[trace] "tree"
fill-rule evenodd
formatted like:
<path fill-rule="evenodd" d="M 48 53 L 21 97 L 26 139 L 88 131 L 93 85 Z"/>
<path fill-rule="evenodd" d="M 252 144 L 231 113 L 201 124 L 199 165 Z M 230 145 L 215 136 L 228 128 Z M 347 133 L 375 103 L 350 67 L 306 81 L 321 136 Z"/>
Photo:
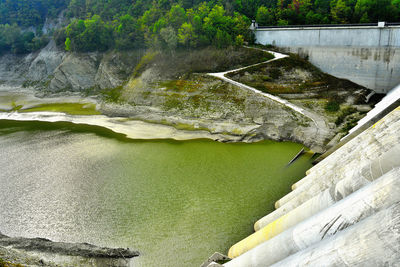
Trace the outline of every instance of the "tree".
<path fill-rule="evenodd" d="M 314 13 L 311 9 L 307 14 L 305 18 L 305 23 L 308 24 L 328 24 L 329 22 L 329 20 L 327 16 L 323 16 L 322 14 L 316 13 Z"/>
<path fill-rule="evenodd" d="M 153 28 L 153 33 L 158 33 L 163 28 L 167 25 L 167 23 L 165 19 L 166 18 L 160 18 L 159 20 L 154 23 Z"/>
<path fill-rule="evenodd" d="M 167 46 L 170 51 L 174 51 L 176 49 L 178 42 L 178 38 L 176 34 L 174 29 L 172 27 L 169 27 L 161 29 L 160 34 Z"/>
<path fill-rule="evenodd" d="M 2 35 L 6 43 L 11 46 L 12 44 L 16 42 L 21 33 L 21 29 L 19 28 L 17 24 L 10 25 L 6 24 L 4 26 Z"/>
<path fill-rule="evenodd" d="M 183 23 L 186 19 L 186 13 L 184 9 L 179 5 L 175 5 L 173 6 L 172 6 L 168 14 L 168 23 L 172 28 L 176 29 L 176 30 L 180 28 Z"/>
<path fill-rule="evenodd" d="M 230 35 L 226 32 L 219 29 L 218 28 L 214 41 L 214 43 L 217 48 L 225 48 L 231 45 L 232 44 L 232 40 Z"/>
<path fill-rule="evenodd" d="M 154 7 L 153 7 L 146 11 L 145 11 L 143 15 L 140 19 L 140 23 L 148 28 L 149 28 L 158 20 L 162 17 L 162 13 L 161 12 L 158 8 Z"/>
<path fill-rule="evenodd" d="M 110 26 L 105 24 L 99 15 L 94 15 L 91 19 L 85 20 L 85 30 L 82 34 L 82 38 L 84 42 L 84 46 L 83 50 L 90 51 L 102 51 L 106 50 L 111 46 L 112 42 L 112 30 Z"/>
<path fill-rule="evenodd" d="M 120 17 L 118 26 L 114 30 L 114 32 L 116 47 L 123 50 L 131 49 L 143 46 L 143 36 L 138 24 L 132 16 L 128 14 Z"/>
<path fill-rule="evenodd" d="M 354 15 L 357 21 L 365 21 L 363 22 L 369 21 L 373 22 L 382 21 L 391 21 L 396 20 L 396 8 L 392 4 L 391 0 L 358 0 L 355 6 L 354 11 Z"/>
<path fill-rule="evenodd" d="M 86 13 L 86 1 L 84 0 L 71 0 L 68 7 L 68 11 L 67 15 L 70 17 L 81 18 L 85 17 Z"/>
<path fill-rule="evenodd" d="M 193 26 L 189 23 L 183 23 L 180 29 L 179 28 L 178 37 L 179 43 L 180 43 L 188 47 L 196 47 L 197 45 L 197 41 L 198 37 L 195 32 Z"/>
<path fill-rule="evenodd" d="M 228 16 L 225 15 L 225 11 L 223 7 L 219 5 L 215 5 L 210 12 L 207 17 L 204 18 L 203 31 L 208 40 L 214 40 L 215 37 L 218 31 L 218 30 L 222 32 L 226 33 L 230 36 L 228 33 L 230 32 L 232 33 L 235 27 L 232 17 Z"/>
<path fill-rule="evenodd" d="M 271 13 L 266 7 L 262 6 L 258 8 L 256 16 L 256 20 L 259 25 L 267 26 L 268 25 L 272 25 L 274 22 L 273 17 Z"/>
<path fill-rule="evenodd" d="M 255 18 L 257 10 L 257 8 L 259 5 L 259 0 L 235 0 L 234 5 L 234 6 L 236 10 L 250 18 Z"/>
<path fill-rule="evenodd" d="M 244 41 L 251 43 L 255 42 L 254 41 L 254 32 L 249 29 L 249 25 L 251 24 L 250 20 L 244 15 L 241 14 L 237 12 L 234 13 L 232 24 L 233 23 L 234 24 L 233 31 L 230 31 L 231 36 L 236 36 L 241 35 L 244 39 Z"/>
<path fill-rule="evenodd" d="M 350 17 L 351 11 L 350 7 L 347 6 L 345 1 L 343 0 L 338 0 L 333 6 L 331 9 L 331 15 L 334 23 L 349 23 L 350 21 Z"/>
<path fill-rule="evenodd" d="M 67 27 L 66 31 L 66 35 L 70 40 L 70 44 L 69 46 L 70 50 L 87 52 L 92 51 L 104 51 L 111 47 L 113 39 L 112 38 L 112 28 L 108 25 L 103 22 L 99 15 L 94 15 L 91 19 L 81 20 L 76 20 Z"/>

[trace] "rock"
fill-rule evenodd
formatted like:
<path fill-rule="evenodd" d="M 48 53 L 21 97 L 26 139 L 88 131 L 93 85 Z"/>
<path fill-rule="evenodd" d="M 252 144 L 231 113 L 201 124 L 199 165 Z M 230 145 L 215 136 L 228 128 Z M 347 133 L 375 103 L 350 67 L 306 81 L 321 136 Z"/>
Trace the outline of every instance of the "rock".
<path fill-rule="evenodd" d="M 45 48 L 41 50 L 38 54 L 32 61 L 29 65 L 29 68 L 27 73 L 26 78 L 33 81 L 38 81 L 47 80 L 49 76 L 53 74 L 55 70 L 62 62 L 65 56 L 65 53 L 57 48 L 54 40 L 51 40 Z"/>
<path fill-rule="evenodd" d="M 54 242 L 48 239 L 40 238 L 31 238 L 15 237 L 17 238 L 9 237 L 4 235 L 0 235 L 0 246 L 11 247 L 17 249 L 22 249 L 26 251 L 32 251 L 49 252 L 64 255 L 87 257 L 124 258 L 131 258 L 139 256 L 139 252 L 128 249 L 120 248 L 112 248 L 100 247 L 86 243 L 76 243 Z"/>
<path fill-rule="evenodd" d="M 216 252 L 211 256 L 204 262 L 199 266 L 202 267 L 208 267 L 215 266 L 213 267 L 219 266 L 223 266 L 217 263 L 217 262 L 220 261 L 226 261 L 231 259 L 225 255 L 222 254 L 218 252 Z"/>
<path fill-rule="evenodd" d="M 64 90 L 77 91 L 81 91 L 87 88 L 92 88 L 95 84 L 95 79 L 99 63 L 100 55 L 96 53 L 85 54 L 81 54 L 69 53 L 65 58 L 62 63 L 58 66 L 54 72 L 54 77 L 51 81 L 48 90 L 55 92 Z"/>
<path fill-rule="evenodd" d="M 129 262 L 127 259 L 139 256 L 139 252 L 128 249 L 120 248 L 112 248 L 100 247 L 86 243 L 76 243 L 54 242 L 50 240 L 42 238 L 34 238 L 10 237 L 0 234 L 0 258 L 20 264 L 34 266 L 38 265 L 43 266 L 69 266 L 73 265 L 86 266 L 97 266 L 128 266 Z"/>

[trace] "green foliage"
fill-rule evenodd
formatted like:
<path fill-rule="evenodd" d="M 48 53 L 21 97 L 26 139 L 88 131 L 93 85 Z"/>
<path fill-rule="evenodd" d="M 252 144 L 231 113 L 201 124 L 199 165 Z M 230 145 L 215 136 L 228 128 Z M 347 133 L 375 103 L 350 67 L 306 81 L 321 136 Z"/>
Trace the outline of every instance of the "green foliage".
<path fill-rule="evenodd" d="M 122 86 L 117 86 L 119 87 L 105 89 L 101 90 L 100 93 L 105 101 L 116 103 L 120 102 L 121 100 L 122 88 L 123 90 Z"/>
<path fill-rule="evenodd" d="M 351 9 L 347 4 L 345 0 L 339 0 L 337 1 L 332 1 L 331 4 L 331 13 L 332 19 L 334 23 L 349 23 L 351 20 Z"/>
<path fill-rule="evenodd" d="M 281 77 L 282 75 L 282 73 L 280 69 L 278 68 L 273 68 L 269 70 L 269 74 L 271 77 L 271 78 L 275 80 Z"/>
<path fill-rule="evenodd" d="M 186 13 L 184 9 L 179 5 L 174 5 L 169 11 L 167 16 L 168 24 L 175 29 L 179 29 L 186 19 Z"/>
<path fill-rule="evenodd" d="M 176 34 L 174 29 L 172 27 L 169 27 L 161 29 L 160 34 L 164 41 L 167 47 L 172 51 L 176 49 L 178 42 L 178 38 Z"/>
<path fill-rule="evenodd" d="M 218 29 L 216 34 L 215 36 L 214 43 L 217 48 L 225 48 L 229 46 L 232 42 L 231 36 L 226 32 Z"/>
<path fill-rule="evenodd" d="M 244 43 L 244 39 L 242 35 L 237 35 L 235 41 L 235 45 L 238 46 L 242 46 Z"/>
<path fill-rule="evenodd" d="M 71 41 L 69 37 L 67 37 L 65 43 L 65 49 L 66 51 L 70 51 L 71 49 Z"/>
<path fill-rule="evenodd" d="M 357 110 L 357 109 L 353 107 L 349 107 L 345 108 L 341 111 L 339 116 L 337 118 L 335 122 L 336 125 L 338 126 L 343 123 L 346 117 L 358 111 Z"/>
<path fill-rule="evenodd" d="M 77 0 L 70 1 L 69 7 L 75 9 L 70 15 L 76 17 L 65 29 L 65 34 L 57 32 L 55 36 L 58 45 L 65 44 L 68 37 L 70 44 L 67 48 L 73 51 L 101 51 L 114 47 L 118 49 L 128 50 L 144 46 L 158 48 L 163 48 L 173 51 L 180 47 L 191 48 L 213 45 L 219 48 L 224 48 L 234 45 L 239 46 L 252 41 L 254 37 L 249 29 L 250 21 L 245 15 L 235 12 L 229 16 L 222 5 L 209 3 L 197 3 L 196 7 L 193 2 L 182 1 L 178 4 L 170 5 L 163 1 L 155 3 L 140 15 L 135 17 L 136 12 L 130 11 L 126 14 L 116 18 L 112 21 L 105 21 L 106 17 L 102 15 L 95 15 L 90 19 L 82 19 L 97 9 L 92 2 Z"/>
<path fill-rule="evenodd" d="M 131 15 L 128 14 L 120 17 L 118 26 L 114 29 L 115 45 L 118 49 L 126 50 L 143 47 L 144 43 L 144 36 L 140 30 L 140 26 L 138 23 Z"/>
<path fill-rule="evenodd" d="M 188 23 L 183 23 L 180 29 L 179 30 L 178 37 L 179 43 L 180 43 L 188 47 L 196 47 L 197 45 L 197 41 L 198 37 L 195 32 L 193 27 L 192 24 Z"/>
<path fill-rule="evenodd" d="M 65 16 L 70 19 L 70 24 L 65 29 L 55 29 L 53 36 L 57 45 L 71 51 L 104 51 L 108 49 L 128 50 L 145 47 L 166 49 L 173 51 L 180 48 L 194 48 L 212 46 L 220 48 L 254 42 L 254 33 L 248 29 L 252 19 L 256 19 L 259 25 L 323 24 L 336 23 L 360 23 L 383 21 L 400 21 L 400 0 L 276 0 L 271 1 L 251 0 L 223 0 L 215 1 L 187 0 L 32 0 L 0 0 L 0 52 L 9 51 L 16 53 L 25 53 L 33 51 L 41 47 L 46 43 L 47 37 L 42 38 L 41 30 L 46 18 L 56 18 L 61 10 L 65 10 Z M 34 36 L 24 33 L 14 27 L 33 27 Z"/>
<path fill-rule="evenodd" d="M 331 100 L 327 102 L 324 108 L 325 108 L 326 111 L 331 112 L 336 112 L 340 110 L 340 106 L 339 103 L 333 100 Z"/>
<path fill-rule="evenodd" d="M 234 3 L 235 10 L 236 10 L 245 15 L 248 17 L 254 18 L 254 16 L 261 1 L 257 0 L 235 0 Z"/>
<path fill-rule="evenodd" d="M 47 36 L 36 37 L 34 33 L 29 31 L 22 32 L 20 28 L 17 24 L 10 25 L 6 24 L 4 25 L 0 25 L 0 53 L 9 52 L 16 54 L 21 54 L 35 51 L 45 46 L 48 42 Z"/>
<path fill-rule="evenodd" d="M 0 0 L 0 24 L 16 24 L 25 27 L 42 25 L 47 17 L 53 18 L 57 16 L 61 10 L 65 9 L 67 5 L 67 0 Z"/>
<path fill-rule="evenodd" d="M 358 0 L 354 8 L 354 16 L 356 20 L 360 20 L 362 22 L 390 21 L 395 21 L 399 19 L 399 9 L 395 5 L 395 1 L 387 0 Z"/>
<path fill-rule="evenodd" d="M 111 26 L 103 22 L 99 15 L 94 15 L 91 19 L 81 20 L 75 20 L 67 27 L 66 31 L 67 41 L 69 38 L 70 40 L 68 48 L 66 40 L 66 49 L 70 49 L 72 51 L 81 51 L 85 52 L 96 51 L 102 51 L 106 50 L 111 47 L 113 39 L 112 36 L 112 30 Z"/>
<path fill-rule="evenodd" d="M 265 26 L 274 24 L 274 19 L 271 11 L 266 8 L 267 7 L 262 6 L 258 8 L 256 16 L 256 21 L 261 25 L 265 25 Z"/>

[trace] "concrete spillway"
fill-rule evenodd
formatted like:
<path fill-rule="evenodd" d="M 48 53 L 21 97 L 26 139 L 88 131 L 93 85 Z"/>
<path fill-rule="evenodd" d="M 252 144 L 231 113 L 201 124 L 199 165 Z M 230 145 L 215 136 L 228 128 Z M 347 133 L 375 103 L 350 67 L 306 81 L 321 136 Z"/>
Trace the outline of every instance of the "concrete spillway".
<path fill-rule="evenodd" d="M 293 223 L 300 222 L 304 219 L 328 207 L 334 203 L 346 197 L 392 169 L 400 166 L 400 144 L 397 145 L 376 159 L 367 164 L 357 172 L 344 178 L 332 186 L 321 192 L 299 206 L 290 211 L 280 208 L 264 217 L 255 223 L 254 229 L 257 231 L 285 215 L 285 219 L 290 221 Z"/>
<path fill-rule="evenodd" d="M 396 203 L 395 205 L 372 216 L 324 242 L 321 242 L 284 260 L 272 266 L 371 266 L 398 266 L 400 261 L 400 235 L 399 231 L 400 219 L 400 203 Z"/>
<path fill-rule="evenodd" d="M 400 143 L 400 119 L 399 121 L 400 108 L 397 108 L 371 127 L 349 142 L 320 163 L 318 164 L 320 168 L 313 167 L 313 171 L 304 178 L 305 180 L 300 186 L 276 202 L 275 206 L 278 208 L 283 208 L 287 210 L 291 210 L 305 202 L 317 194 L 333 185 L 337 182 L 387 151 L 395 145 Z"/>
<path fill-rule="evenodd" d="M 256 232 L 231 247 L 228 255 L 232 260 L 222 265 L 227 267 L 246 266 L 334 266 L 351 265 L 374 266 L 383 265 L 392 266 L 397 264 L 400 259 L 400 196 L 400 127 L 400 107 L 397 107 L 373 125 L 343 145 L 307 172 L 307 176 L 293 186 L 294 190 L 276 203 L 278 209 L 258 220 L 255 225 Z M 212 266 L 220 266 L 214 262 Z"/>
<path fill-rule="evenodd" d="M 387 208 L 391 205 L 400 201 L 400 194 L 396 194 L 400 188 L 400 168 L 397 168 L 384 175 L 374 182 L 358 191 L 334 205 L 311 217 L 297 224 L 293 227 L 251 250 L 226 264 L 226 266 L 267 266 L 285 258 L 290 255 L 306 248 L 330 236 L 334 235 L 338 232 L 358 222 L 379 211 Z"/>

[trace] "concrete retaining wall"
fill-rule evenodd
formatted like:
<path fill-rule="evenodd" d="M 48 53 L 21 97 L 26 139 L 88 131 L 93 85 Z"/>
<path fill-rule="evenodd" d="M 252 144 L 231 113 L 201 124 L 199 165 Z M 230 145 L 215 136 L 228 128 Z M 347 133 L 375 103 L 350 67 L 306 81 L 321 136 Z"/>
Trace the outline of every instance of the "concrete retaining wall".
<path fill-rule="evenodd" d="M 269 44 L 282 48 L 287 52 L 297 53 L 304 57 L 323 71 L 337 77 L 347 79 L 380 93 L 386 93 L 400 83 L 400 26 L 390 26 L 385 28 L 371 27 L 358 27 L 300 28 L 259 28 L 255 30 L 256 42 L 265 45 Z"/>

